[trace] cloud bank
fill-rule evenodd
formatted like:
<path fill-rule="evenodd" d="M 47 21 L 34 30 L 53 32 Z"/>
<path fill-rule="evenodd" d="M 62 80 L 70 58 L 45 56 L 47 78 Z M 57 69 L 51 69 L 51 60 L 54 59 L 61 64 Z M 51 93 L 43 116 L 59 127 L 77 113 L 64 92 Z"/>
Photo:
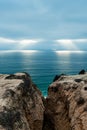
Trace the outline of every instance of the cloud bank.
<path fill-rule="evenodd" d="M 23 39 L 17 40 L 19 39 L 13 39 L 0 37 L 0 49 L 6 50 L 4 49 L 18 50 L 16 49 L 21 50 L 23 50 L 29 48 L 27 49 L 31 48 L 31 45 L 33 48 L 34 45 L 42 41 L 41 39 Z"/>
<path fill-rule="evenodd" d="M 78 1 L 74 0 L 73 1 L 69 0 L 56 0 L 52 1 L 48 0 L 41 1 L 43 0 L 27 0 L 23 1 L 19 0 L 12 1 L 14 0 L 0 0 L 0 37 L 4 37 L 19 38 L 33 39 L 33 37 L 37 39 L 38 37 L 40 38 L 42 37 L 46 39 L 51 39 L 51 40 L 55 39 L 66 38 L 86 38 L 87 36 L 87 0 L 80 0 L 78 5 Z"/>
<path fill-rule="evenodd" d="M 65 49 L 66 50 L 78 50 L 78 51 L 83 49 L 84 46 L 85 48 L 84 43 L 86 46 L 87 42 L 87 39 L 59 39 L 54 41 L 57 43 L 59 44 L 57 45 L 59 45 Z"/>
<path fill-rule="evenodd" d="M 87 41 L 87 39 L 59 39 L 55 40 L 41 39 L 14 39 L 10 38 L 0 37 L 0 50 L 71 50 L 75 51 L 79 50 L 77 51 L 81 50 L 85 50 L 87 49 L 86 45 Z"/>

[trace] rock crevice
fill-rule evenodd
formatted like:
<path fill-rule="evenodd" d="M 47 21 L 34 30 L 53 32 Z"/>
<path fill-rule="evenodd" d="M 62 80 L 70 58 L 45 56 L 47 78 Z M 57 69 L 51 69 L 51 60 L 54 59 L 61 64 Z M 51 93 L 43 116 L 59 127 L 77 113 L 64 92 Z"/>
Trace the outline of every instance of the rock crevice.
<path fill-rule="evenodd" d="M 26 73 L 18 73 L 10 75 L 4 74 L 5 75 L 0 74 L 0 130 L 87 130 L 87 73 L 85 72 L 84 74 L 76 75 L 71 76 L 63 75 L 56 77 L 56 80 L 49 86 L 48 91 L 48 95 L 45 100 L 40 91 L 32 81 L 30 76 Z"/>

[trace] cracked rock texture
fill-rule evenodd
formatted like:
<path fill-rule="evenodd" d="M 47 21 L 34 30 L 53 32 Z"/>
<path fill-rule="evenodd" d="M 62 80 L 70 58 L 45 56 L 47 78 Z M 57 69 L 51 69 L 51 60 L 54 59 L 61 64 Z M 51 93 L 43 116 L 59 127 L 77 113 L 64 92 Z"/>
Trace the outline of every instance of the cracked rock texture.
<path fill-rule="evenodd" d="M 30 77 L 27 73 L 18 73 L 10 75 L 4 74 L 0 74 L 0 130 L 87 130 L 87 73 L 82 74 L 78 75 L 69 76 L 63 75 L 56 77 L 56 81 L 51 84 L 48 89 L 48 95 L 46 99 L 44 98 L 43 97 L 41 93 L 36 86 L 32 81 Z"/>
<path fill-rule="evenodd" d="M 43 122 L 43 118 L 44 108 L 42 100 L 42 96 L 41 93 L 32 82 L 30 76 L 26 73 L 17 73 L 13 75 L 0 75 L 0 130 L 42 130 Z"/>
<path fill-rule="evenodd" d="M 87 130 L 87 74 L 83 74 L 85 75 L 80 75 L 66 76 L 62 76 L 57 80 L 50 85 L 48 89 L 48 95 L 45 101 L 44 102 L 45 107 L 44 124 L 44 130 Z"/>

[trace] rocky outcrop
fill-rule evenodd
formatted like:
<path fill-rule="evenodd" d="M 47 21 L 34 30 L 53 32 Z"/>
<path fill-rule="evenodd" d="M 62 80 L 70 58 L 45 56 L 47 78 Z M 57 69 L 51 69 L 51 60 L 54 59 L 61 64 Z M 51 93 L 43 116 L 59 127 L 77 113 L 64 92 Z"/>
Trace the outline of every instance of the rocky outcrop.
<path fill-rule="evenodd" d="M 50 85 L 48 89 L 48 95 L 45 101 L 44 102 L 45 108 L 44 125 L 43 130 L 87 130 L 87 73 L 84 73 L 86 74 L 82 75 L 64 76 L 59 77 L 58 80 L 57 80 Z"/>
<path fill-rule="evenodd" d="M 81 74 L 85 74 L 87 72 L 83 69 L 78 73 Z"/>
<path fill-rule="evenodd" d="M 43 122 L 44 107 L 43 105 L 41 92 L 36 88 L 35 84 L 33 84 L 29 75 L 25 73 L 16 73 L 18 74 L 10 75 L 0 75 L 0 130 L 42 130 Z"/>
<path fill-rule="evenodd" d="M 53 82 L 54 82 L 60 78 L 62 76 L 66 74 L 59 74 L 61 75 L 56 75 L 53 80 Z"/>
<path fill-rule="evenodd" d="M 44 98 L 43 97 L 41 93 L 36 86 L 32 81 L 30 77 L 27 73 L 18 73 L 11 75 L 6 75 L 1 74 L 0 77 L 0 130 L 87 130 L 87 73 L 85 72 L 86 73 L 82 74 L 70 76 L 63 75 L 57 76 L 55 82 L 54 82 L 49 86 L 48 91 L 48 95 L 46 99 Z"/>

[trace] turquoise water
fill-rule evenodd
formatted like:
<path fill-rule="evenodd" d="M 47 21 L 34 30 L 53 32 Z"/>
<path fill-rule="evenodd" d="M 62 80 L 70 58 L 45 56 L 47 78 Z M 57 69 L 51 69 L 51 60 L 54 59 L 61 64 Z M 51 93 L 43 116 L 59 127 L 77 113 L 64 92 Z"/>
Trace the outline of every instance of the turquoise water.
<path fill-rule="evenodd" d="M 19 51 L 21 52 L 15 51 L 1 51 L 0 54 L 0 73 L 7 73 L 9 74 L 19 72 L 26 72 L 30 74 L 34 82 L 40 89 L 44 95 L 45 97 L 47 94 L 47 89 L 49 85 L 52 81 L 55 75 L 58 74 L 64 73 L 67 74 L 76 74 L 82 69 L 87 69 L 87 52 L 83 52 L 81 51 L 77 52 L 55 51 Z"/>

